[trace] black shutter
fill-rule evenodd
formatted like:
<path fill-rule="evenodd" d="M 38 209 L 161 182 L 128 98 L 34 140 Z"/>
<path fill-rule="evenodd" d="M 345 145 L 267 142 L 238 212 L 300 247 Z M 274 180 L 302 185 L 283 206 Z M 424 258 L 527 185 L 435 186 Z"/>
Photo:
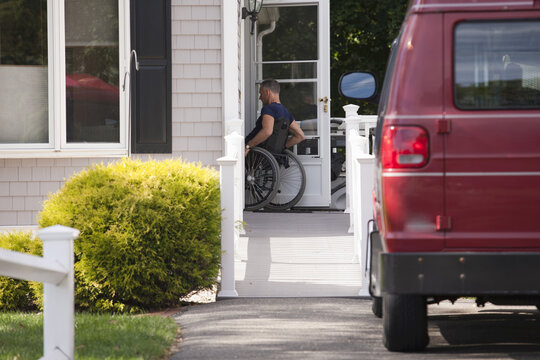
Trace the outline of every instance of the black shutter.
<path fill-rule="evenodd" d="M 171 90 L 171 0 L 131 0 L 131 45 L 137 52 L 139 64 L 139 71 L 135 72 L 135 66 L 132 62 L 132 120 L 132 153 L 172 153 Z"/>

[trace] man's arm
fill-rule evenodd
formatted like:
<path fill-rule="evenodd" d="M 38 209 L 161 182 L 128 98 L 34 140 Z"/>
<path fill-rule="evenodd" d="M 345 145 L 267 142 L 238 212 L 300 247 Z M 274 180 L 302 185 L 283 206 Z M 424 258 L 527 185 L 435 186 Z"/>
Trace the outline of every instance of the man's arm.
<path fill-rule="evenodd" d="M 292 147 L 293 146 L 301 142 L 305 139 L 305 137 L 304 133 L 298 124 L 294 119 L 293 121 L 289 127 L 289 131 L 292 135 L 293 136 L 289 137 L 286 143 L 286 148 Z"/>
<path fill-rule="evenodd" d="M 254 147 L 265 141 L 267 138 L 271 136 L 273 132 L 274 123 L 274 119 L 271 115 L 264 114 L 262 118 L 262 129 L 256 134 L 254 138 L 249 141 L 246 145 L 249 145 L 250 147 Z"/>

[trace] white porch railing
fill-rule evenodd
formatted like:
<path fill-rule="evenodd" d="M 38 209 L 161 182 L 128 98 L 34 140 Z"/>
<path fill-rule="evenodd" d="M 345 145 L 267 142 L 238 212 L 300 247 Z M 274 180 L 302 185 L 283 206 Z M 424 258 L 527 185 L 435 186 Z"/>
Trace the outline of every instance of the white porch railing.
<path fill-rule="evenodd" d="M 225 138 L 225 156 L 217 159 L 220 169 L 221 206 L 222 212 L 221 235 L 221 248 L 222 252 L 221 263 L 221 288 L 217 297 L 238 297 L 235 284 L 234 252 L 241 232 L 243 231 L 244 183 L 244 138 L 240 134 L 238 127 L 243 126 L 243 122 L 240 120 L 230 126 L 228 130 L 230 132 Z"/>
<path fill-rule="evenodd" d="M 0 275 L 31 281 L 43 282 L 44 300 L 43 322 L 44 340 L 44 355 L 41 359 L 49 360 L 74 359 L 74 265 L 73 242 L 79 235 L 79 230 L 59 225 L 55 225 L 38 231 L 38 236 L 43 242 L 43 257 L 34 256 L 4 249 L 0 249 Z"/>
<path fill-rule="evenodd" d="M 368 221 L 373 217 L 372 194 L 374 179 L 374 156 L 369 154 L 369 129 L 376 126 L 376 116 L 357 116 L 358 105 L 347 105 L 343 107 L 346 113 L 346 168 L 347 210 L 350 215 L 350 225 L 349 232 L 354 232 L 354 256 L 363 270 L 369 270 L 366 261 L 370 260 L 366 257 L 368 246 Z M 369 296 L 369 271 L 362 271 L 362 287 L 359 296 Z"/>
<path fill-rule="evenodd" d="M 368 142 L 355 143 L 356 146 L 361 146 L 359 154 L 369 154 L 369 129 L 376 127 L 377 115 L 358 115 L 357 112 L 359 108 L 357 105 L 350 104 L 343 106 L 346 116 L 344 122 L 345 122 L 346 144 L 346 154 L 352 154 L 353 150 L 349 139 L 351 139 L 350 132 L 356 129 L 356 134 L 360 136 Z M 350 224 L 349 233 L 354 233 L 354 226 L 353 211 L 351 211 L 352 187 L 348 185 L 354 183 L 352 177 L 353 171 L 348 171 L 354 167 L 355 160 L 353 156 L 346 156 L 346 208 L 344 212 L 350 214 Z"/>

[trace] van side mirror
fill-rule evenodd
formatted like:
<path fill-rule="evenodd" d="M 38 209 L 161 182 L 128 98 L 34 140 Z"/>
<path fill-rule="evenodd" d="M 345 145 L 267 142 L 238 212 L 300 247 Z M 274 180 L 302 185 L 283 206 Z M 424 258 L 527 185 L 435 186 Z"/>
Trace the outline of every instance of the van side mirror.
<path fill-rule="evenodd" d="M 342 75 L 339 81 L 339 86 L 338 86 L 340 94 L 345 97 L 358 100 L 362 100 L 377 103 L 375 94 L 377 89 L 376 80 L 373 74 L 365 72 L 350 72 Z"/>

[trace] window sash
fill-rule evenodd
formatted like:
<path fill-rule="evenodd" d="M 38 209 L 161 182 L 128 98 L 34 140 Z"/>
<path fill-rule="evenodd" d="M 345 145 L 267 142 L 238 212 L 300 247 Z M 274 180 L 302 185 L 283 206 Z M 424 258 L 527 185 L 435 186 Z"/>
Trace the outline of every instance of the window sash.
<path fill-rule="evenodd" d="M 129 27 L 129 0 L 118 0 L 119 28 L 119 96 L 119 104 L 120 134 L 118 143 L 67 143 L 66 103 L 65 21 L 65 0 L 47 0 L 48 69 L 48 122 L 49 136 L 48 143 L 34 143 L 0 144 L 0 158 L 33 157 L 107 156 L 125 156 L 128 152 L 128 123 L 127 119 L 128 105 L 129 75 L 126 75 L 126 60 L 129 55 L 130 34 Z M 127 76 L 125 90 L 121 88 Z"/>

